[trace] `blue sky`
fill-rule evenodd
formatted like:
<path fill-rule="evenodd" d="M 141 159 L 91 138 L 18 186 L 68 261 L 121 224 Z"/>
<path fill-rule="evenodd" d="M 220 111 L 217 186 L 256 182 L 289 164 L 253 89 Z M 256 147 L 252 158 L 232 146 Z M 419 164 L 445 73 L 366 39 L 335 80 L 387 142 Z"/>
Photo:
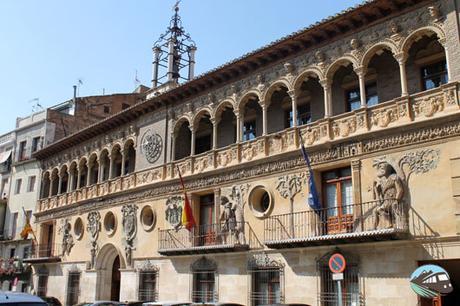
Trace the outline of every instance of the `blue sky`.
<path fill-rule="evenodd" d="M 39 98 L 40 104 L 46 107 L 65 101 L 72 97 L 72 87 L 80 77 L 84 81 L 79 92 L 81 96 L 120 92 L 129 92 L 133 90 L 136 69 L 142 83 L 150 86 L 151 62 L 151 48 L 153 43 L 165 30 L 173 13 L 174 0 L 11 0 L 0 0 L 0 135 L 14 129 L 16 117 L 26 116 L 31 113 L 33 104 L 32 99 Z M 196 73 L 200 74 L 300 29 L 363 1 L 359 0 L 283 0 L 182 0 L 180 5 L 183 24 L 197 44 Z"/>

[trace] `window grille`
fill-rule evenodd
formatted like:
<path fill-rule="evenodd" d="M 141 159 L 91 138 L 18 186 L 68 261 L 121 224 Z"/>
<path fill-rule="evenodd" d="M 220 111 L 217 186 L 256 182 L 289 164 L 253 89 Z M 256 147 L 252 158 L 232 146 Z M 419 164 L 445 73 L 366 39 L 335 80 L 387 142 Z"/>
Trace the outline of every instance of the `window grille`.
<path fill-rule="evenodd" d="M 48 278 L 48 274 L 39 274 L 38 277 L 38 281 L 37 296 L 41 297 L 45 297 L 47 294 L 47 288 Z"/>
<path fill-rule="evenodd" d="M 267 255 L 263 254 L 264 255 L 253 255 L 255 256 L 248 261 L 248 273 L 250 277 L 250 290 L 249 297 L 250 299 L 249 304 L 253 306 L 284 303 L 284 265 L 280 262 L 270 259 Z"/>
<path fill-rule="evenodd" d="M 218 301 L 217 284 L 217 266 L 215 262 L 204 257 L 193 263 L 191 268 L 192 272 L 193 281 L 192 292 L 192 301 L 196 303 L 210 303 Z"/>
<path fill-rule="evenodd" d="M 80 291 L 80 272 L 69 272 L 68 279 L 67 292 L 66 305 L 74 305 L 78 303 L 78 299 Z"/>
<path fill-rule="evenodd" d="M 153 302 L 158 300 L 158 270 L 150 269 L 152 270 L 143 270 L 139 271 L 139 278 L 138 299 L 139 301 L 148 302 Z"/>
<path fill-rule="evenodd" d="M 345 271 L 343 272 L 344 278 L 341 285 L 342 289 L 342 296 L 343 306 L 364 306 L 364 296 L 361 292 L 359 278 L 359 266 L 356 258 L 344 255 L 347 261 L 347 266 Z M 338 294 L 337 281 L 333 280 L 332 276 L 333 274 L 329 268 L 328 263 L 330 256 L 334 253 L 342 253 L 337 251 L 333 251 L 323 256 L 317 263 L 320 277 L 320 291 L 318 295 L 318 301 L 320 306 L 333 306 L 337 305 L 338 299 Z"/>

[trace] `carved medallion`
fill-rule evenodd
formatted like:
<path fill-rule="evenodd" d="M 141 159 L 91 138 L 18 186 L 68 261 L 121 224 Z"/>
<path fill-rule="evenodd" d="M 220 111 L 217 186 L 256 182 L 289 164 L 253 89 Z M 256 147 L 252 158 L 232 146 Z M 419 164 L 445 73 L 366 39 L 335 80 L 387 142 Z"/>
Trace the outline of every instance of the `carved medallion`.
<path fill-rule="evenodd" d="M 159 158 L 161 154 L 163 146 L 163 142 L 161 136 L 149 130 L 147 130 L 144 134 L 141 141 L 141 151 L 144 156 L 149 163 L 155 163 Z"/>

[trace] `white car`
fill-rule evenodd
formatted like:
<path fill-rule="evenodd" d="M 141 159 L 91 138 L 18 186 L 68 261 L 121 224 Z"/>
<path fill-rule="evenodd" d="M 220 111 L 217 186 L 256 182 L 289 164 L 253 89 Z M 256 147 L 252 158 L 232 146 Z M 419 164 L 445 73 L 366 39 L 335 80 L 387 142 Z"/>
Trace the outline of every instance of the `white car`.
<path fill-rule="evenodd" d="M 5 291 L 0 291 L 0 304 L 2 305 L 15 306 L 47 306 L 47 303 L 37 296 L 26 293 L 19 292 Z"/>

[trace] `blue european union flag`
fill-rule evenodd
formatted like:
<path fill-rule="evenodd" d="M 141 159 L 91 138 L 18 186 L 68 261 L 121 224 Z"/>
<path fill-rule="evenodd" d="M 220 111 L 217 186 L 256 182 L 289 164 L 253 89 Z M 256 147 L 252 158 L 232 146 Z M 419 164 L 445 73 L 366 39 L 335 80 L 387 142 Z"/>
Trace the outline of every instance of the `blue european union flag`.
<path fill-rule="evenodd" d="M 312 171 L 309 158 L 304 146 L 302 142 L 301 144 L 301 148 L 302 154 L 308 168 L 309 174 L 309 188 L 308 203 L 311 208 L 316 211 L 319 211 L 321 208 L 321 206 L 316 187 L 314 182 L 314 178 L 313 171 Z"/>

